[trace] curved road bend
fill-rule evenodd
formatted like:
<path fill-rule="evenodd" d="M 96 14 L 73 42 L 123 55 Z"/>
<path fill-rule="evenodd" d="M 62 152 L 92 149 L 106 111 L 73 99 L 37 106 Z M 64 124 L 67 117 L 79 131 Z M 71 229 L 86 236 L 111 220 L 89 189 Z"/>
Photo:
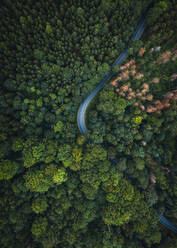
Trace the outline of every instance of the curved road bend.
<path fill-rule="evenodd" d="M 77 124 L 80 131 L 83 135 L 86 135 L 87 133 L 87 129 L 85 121 L 85 117 L 86 111 L 88 106 L 92 100 L 103 87 L 106 82 L 112 77 L 112 72 L 110 71 L 109 73 L 99 84 L 86 98 L 80 106 L 77 115 Z M 132 37 L 133 40 L 138 40 L 141 36 L 145 28 L 145 26 L 146 18 L 144 17 L 142 21 L 141 21 Z M 177 233 L 177 227 L 175 226 L 164 217 L 163 216 L 159 216 L 160 222 L 169 229 Z M 115 61 L 112 66 L 116 65 L 120 65 L 128 56 L 128 47 L 124 49 L 124 50 Z"/>
<path fill-rule="evenodd" d="M 84 134 L 85 135 L 87 134 L 87 130 L 85 122 L 85 116 L 86 110 L 88 106 L 91 101 L 96 95 L 103 87 L 106 82 L 111 78 L 112 74 L 111 70 L 108 75 L 103 79 L 95 89 L 91 92 L 80 106 L 77 115 L 77 121 L 80 132 Z M 145 17 L 141 22 L 137 28 L 136 32 L 133 34 L 132 39 L 134 40 L 138 40 L 141 36 L 144 30 L 145 26 Z M 126 48 L 115 61 L 112 66 L 116 65 L 120 65 L 128 56 L 128 48 Z"/>

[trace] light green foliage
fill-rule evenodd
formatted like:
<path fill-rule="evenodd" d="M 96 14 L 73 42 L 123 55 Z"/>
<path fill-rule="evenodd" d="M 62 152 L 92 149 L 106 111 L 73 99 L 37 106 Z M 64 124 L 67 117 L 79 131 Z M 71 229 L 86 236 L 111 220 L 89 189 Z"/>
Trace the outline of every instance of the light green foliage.
<path fill-rule="evenodd" d="M 110 202 L 106 208 L 104 209 L 102 217 L 105 224 L 110 224 L 119 226 L 128 222 L 129 222 L 135 213 L 137 208 L 140 201 L 140 193 L 136 192 L 132 185 L 127 181 L 125 180 L 121 180 L 117 186 L 114 186 L 110 184 L 104 184 L 104 189 L 107 193 L 106 198 L 108 202 Z"/>
<path fill-rule="evenodd" d="M 133 48 L 129 48 L 128 53 L 129 55 L 133 55 L 134 53 L 134 52 Z"/>
<path fill-rule="evenodd" d="M 114 107 L 111 101 L 108 100 L 104 102 L 104 105 L 100 103 L 97 107 L 98 110 L 103 110 L 104 112 L 110 114 L 108 113 L 113 113 L 114 111 Z"/>
<path fill-rule="evenodd" d="M 36 218 L 32 224 L 31 231 L 34 236 L 38 238 L 39 237 L 45 232 L 48 224 L 47 219 L 46 217 L 41 217 L 41 216 L 37 218 Z"/>
<path fill-rule="evenodd" d="M 86 140 L 85 136 L 83 135 L 79 135 L 77 139 L 77 144 L 79 145 L 83 145 Z"/>
<path fill-rule="evenodd" d="M 76 147 L 72 150 L 72 155 L 74 159 L 74 161 L 76 165 L 76 167 L 80 168 L 80 166 L 82 159 L 82 150 L 80 148 Z"/>
<path fill-rule="evenodd" d="M 109 65 L 106 63 L 104 63 L 100 66 L 98 66 L 98 70 L 97 68 L 99 74 L 103 76 L 103 75 L 107 75 L 110 69 Z"/>
<path fill-rule="evenodd" d="M 45 145 L 43 143 L 39 143 L 38 145 L 32 147 L 32 152 L 33 156 L 36 160 L 36 161 L 41 159 L 43 156 L 45 149 Z"/>
<path fill-rule="evenodd" d="M 57 156 L 60 161 L 67 160 L 71 155 L 71 146 L 66 144 L 67 145 L 61 145 L 59 148 L 59 150 Z"/>
<path fill-rule="evenodd" d="M 131 55 L 136 55 L 139 50 L 139 49 L 143 47 L 143 42 L 140 40 L 133 40 L 130 45 L 131 46 L 128 51 L 128 54 Z"/>
<path fill-rule="evenodd" d="M 54 164 L 50 164 L 44 169 L 42 169 L 42 167 L 39 169 L 37 168 L 26 171 L 28 172 L 24 175 L 25 181 L 26 188 L 33 192 L 44 192 L 48 191 L 48 189 L 54 185 L 52 179 L 54 175 L 57 171 L 57 166 Z"/>
<path fill-rule="evenodd" d="M 84 8 L 83 10 L 80 6 L 78 9 L 77 7 L 77 15 L 79 16 L 83 16 L 84 14 Z"/>
<path fill-rule="evenodd" d="M 23 150 L 23 155 L 24 163 L 24 167 L 28 167 L 27 168 L 32 166 L 37 162 L 35 158 L 34 159 L 33 155 L 31 151 L 27 151 Z"/>
<path fill-rule="evenodd" d="M 108 114 L 113 113 L 114 113 L 115 109 L 114 111 L 113 99 L 115 99 L 115 95 L 111 87 L 111 89 L 110 89 L 109 87 L 109 90 L 101 91 L 100 94 L 100 102 L 98 102 L 97 109 L 103 111 Z M 103 103 L 104 101 L 104 105 Z"/>
<path fill-rule="evenodd" d="M 114 204 L 116 205 L 108 205 L 108 206 L 104 212 L 103 215 L 103 220 L 106 225 L 114 225 L 119 226 L 129 222 L 132 215 L 130 211 L 129 212 L 127 211 L 123 213 L 120 213 L 120 209 L 119 204 Z"/>
<path fill-rule="evenodd" d="M 143 137 L 139 132 L 136 136 L 135 134 L 135 139 L 138 140 L 142 140 Z"/>
<path fill-rule="evenodd" d="M 32 201 L 32 210 L 37 214 L 45 212 L 48 206 L 47 202 L 45 198 L 39 197 L 41 198 L 37 198 Z"/>
<path fill-rule="evenodd" d="M 40 98 L 38 99 L 37 99 L 36 103 L 37 107 L 42 107 L 43 105 L 42 99 Z"/>
<path fill-rule="evenodd" d="M 1 1 L 0 46 L 1 56 L 0 119 L 0 247 L 7 248 L 25 247 L 30 248 L 52 248 L 56 247 L 69 248 L 139 248 L 143 247 L 170 248 L 177 247 L 174 235 L 159 225 L 159 215 L 164 215 L 176 225 L 177 211 L 177 161 L 176 151 L 177 121 L 177 113 L 176 102 L 170 100 L 170 106 L 157 113 L 147 113 L 149 105 L 161 107 L 166 101 L 165 94 L 176 89 L 176 80 L 171 81 L 171 75 L 176 73 L 177 61 L 175 57 L 177 40 L 176 31 L 176 24 L 177 5 L 175 0 L 110 0 L 54 1 L 50 0 L 36 1 L 7 0 Z M 80 105 L 99 83 L 109 72 L 113 63 L 126 47 L 130 56 L 120 66 L 112 66 L 113 78 L 109 79 L 88 107 L 86 115 L 87 136 L 81 134 L 77 125 L 77 112 Z M 151 3 L 144 32 L 140 40 L 132 40 L 131 38 L 143 13 L 147 10 Z M 173 52 L 168 62 L 157 63 L 158 58 L 165 51 Z M 109 83 L 118 78 L 117 89 Z M 139 53 L 139 48 L 146 48 L 142 57 Z M 146 84 L 150 85 L 146 92 L 141 92 Z M 152 101 L 146 99 L 146 95 L 153 95 Z M 138 73 L 143 73 L 143 77 L 137 80 Z M 155 51 L 158 46 L 162 46 L 160 52 Z M 152 183 L 152 174 L 156 179 L 156 183 Z M 130 60 L 137 66 L 135 67 L 129 64 Z M 129 67 L 123 71 L 124 64 Z M 126 80 L 122 74 L 129 76 Z"/>
<path fill-rule="evenodd" d="M 113 74 L 118 75 L 118 74 L 120 71 L 120 66 L 116 65 L 114 65 L 112 69 L 113 73 Z"/>
<path fill-rule="evenodd" d="M 36 163 L 36 159 L 33 155 L 32 147 L 33 147 L 36 142 L 37 144 L 37 140 L 36 137 L 32 137 L 28 138 L 24 143 L 23 146 L 22 155 L 23 153 L 24 166 L 28 168 L 29 167 L 30 167 Z M 34 147 L 34 153 L 38 152 L 37 151 L 36 147 L 35 149 Z"/>
<path fill-rule="evenodd" d="M 19 137 L 14 139 L 13 138 L 13 142 L 12 147 L 13 151 L 18 152 L 16 151 L 21 151 L 23 148 L 23 139 Z"/>
<path fill-rule="evenodd" d="M 8 180 L 12 178 L 17 172 L 19 168 L 19 164 L 14 161 L 9 160 L 5 159 L 6 160 L 1 160 L 0 163 L 0 180 Z"/>
<path fill-rule="evenodd" d="M 143 117 L 141 116 L 136 116 L 132 118 L 131 121 L 134 126 L 139 126 L 141 123 L 143 119 Z"/>
<path fill-rule="evenodd" d="M 145 161 L 144 160 L 139 158 L 135 158 L 134 161 L 135 161 L 135 165 L 138 170 L 143 170 L 145 166 Z"/>
<path fill-rule="evenodd" d="M 49 22 L 47 22 L 46 26 L 46 30 L 47 34 L 51 34 L 53 31 L 51 26 Z"/>
<path fill-rule="evenodd" d="M 153 233 L 152 238 L 153 243 L 155 243 L 159 244 L 161 240 L 162 235 L 160 231 L 157 231 Z"/>
<path fill-rule="evenodd" d="M 128 106 L 128 100 L 127 102 L 124 98 L 120 97 L 117 97 L 114 104 L 114 114 L 117 115 L 118 115 L 119 120 L 122 120 L 123 119 L 123 115 L 127 106 Z"/>
<path fill-rule="evenodd" d="M 127 104 L 125 99 L 120 97 L 119 96 L 116 100 L 116 104 L 115 107 L 120 110 L 124 110 L 126 108 Z"/>
<path fill-rule="evenodd" d="M 141 114 L 141 110 L 138 108 L 136 108 L 133 112 L 134 115 L 138 115 Z"/>
<path fill-rule="evenodd" d="M 82 167 L 83 169 L 87 169 L 92 167 L 96 164 L 100 163 L 100 162 L 105 160 L 107 157 L 107 151 L 102 148 L 101 146 L 97 145 L 87 145 L 87 147 L 86 154 L 84 154 L 82 162 Z"/>
<path fill-rule="evenodd" d="M 147 23 L 152 25 L 159 17 L 162 13 L 168 9 L 168 3 L 165 1 L 159 1 L 155 4 L 154 8 L 151 9 L 148 14 Z"/>
<path fill-rule="evenodd" d="M 84 192 L 86 198 L 90 200 L 94 200 L 96 195 L 97 189 L 93 188 L 90 184 L 86 184 L 86 183 L 82 185 L 81 190 L 83 192 Z"/>
<path fill-rule="evenodd" d="M 74 170 L 79 170 L 80 168 L 80 164 L 78 164 L 74 163 L 73 159 L 74 158 L 70 157 L 67 159 L 62 161 L 62 165 L 63 164 L 65 168 L 70 167 L 70 169 L 76 171 Z"/>
<path fill-rule="evenodd" d="M 20 22 L 22 25 L 25 24 L 26 19 L 24 18 L 26 17 L 21 16 L 20 18 Z"/>
<path fill-rule="evenodd" d="M 50 177 L 52 178 L 53 176 L 57 171 L 57 169 L 58 165 L 53 163 L 50 164 L 46 166 L 48 167 L 45 167 L 45 174 Z"/>
<path fill-rule="evenodd" d="M 93 188 L 98 189 L 99 185 L 100 185 L 101 181 L 98 174 L 96 173 L 97 171 L 93 169 L 89 169 L 91 170 L 85 170 L 81 171 L 80 176 L 81 181 L 85 184 L 85 183 L 90 184 Z"/>
<path fill-rule="evenodd" d="M 56 95 L 52 93 L 48 95 L 51 97 L 51 100 L 55 100 L 56 99 Z"/>
<path fill-rule="evenodd" d="M 105 12 L 111 13 L 110 12 L 113 8 L 114 10 L 115 4 L 113 1 L 109 0 L 102 0 L 101 3 L 101 5 Z"/>
<path fill-rule="evenodd" d="M 58 121 L 54 127 L 54 132 L 56 133 L 57 132 L 61 132 L 63 128 L 63 123 L 60 121 Z"/>
<path fill-rule="evenodd" d="M 168 6 L 168 3 L 164 1 L 160 1 L 157 5 L 158 6 L 164 11 L 166 11 Z"/>
<path fill-rule="evenodd" d="M 144 222 L 142 219 L 141 223 L 135 223 L 135 226 L 136 232 L 143 233 L 148 229 L 148 225 L 147 221 L 144 220 Z"/>
<path fill-rule="evenodd" d="M 103 182 L 107 180 L 109 180 L 107 179 L 111 176 L 106 172 L 108 172 L 111 166 L 111 163 L 107 160 L 105 160 L 98 164 L 97 169 L 98 167 L 98 173 L 101 181 Z"/>
<path fill-rule="evenodd" d="M 58 148 L 58 144 L 57 142 L 53 140 L 49 140 L 43 139 L 42 143 L 41 141 L 40 143 L 34 136 L 33 138 L 29 138 L 25 143 L 24 145 L 23 152 L 24 166 L 28 168 L 39 162 L 43 162 L 48 163 L 52 162 L 54 160 L 57 153 Z"/>
<path fill-rule="evenodd" d="M 67 173 L 65 169 L 63 168 L 60 169 L 59 168 L 55 174 L 54 173 L 53 179 L 54 183 L 56 183 L 58 185 L 62 184 L 63 182 L 67 181 Z"/>
<path fill-rule="evenodd" d="M 111 180 L 111 183 L 112 181 L 113 186 L 117 186 L 120 180 L 122 179 L 123 175 L 122 173 L 118 172 L 117 171 L 115 168 L 111 168 L 110 173 L 111 175 L 109 179 L 109 184 Z"/>
<path fill-rule="evenodd" d="M 41 192 L 43 192 L 48 191 L 48 190 L 50 186 L 50 182 L 48 182 L 48 179 L 47 181 L 45 175 L 43 171 L 37 170 L 39 171 L 28 171 L 25 176 L 25 184 L 28 189 L 32 191 Z"/>

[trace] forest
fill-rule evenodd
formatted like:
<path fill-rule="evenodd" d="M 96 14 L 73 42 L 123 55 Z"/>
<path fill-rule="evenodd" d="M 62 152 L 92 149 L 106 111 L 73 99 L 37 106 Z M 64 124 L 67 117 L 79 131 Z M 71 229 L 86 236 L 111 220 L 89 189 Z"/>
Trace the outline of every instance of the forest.
<path fill-rule="evenodd" d="M 0 8 L 0 125 L 0 247 L 6 248 L 177 248 L 177 234 L 160 223 L 159 216 L 163 216 L 177 227 L 177 4 L 176 0 L 20 0 L 2 0 Z M 77 124 L 77 111 L 84 100 L 111 70 L 113 74 L 89 105 L 86 114 L 87 136 L 81 133 Z M 131 39 L 141 19 L 146 16 L 145 30 L 139 40 Z M 128 47 L 128 56 L 121 65 L 112 65 L 123 50 Z"/>

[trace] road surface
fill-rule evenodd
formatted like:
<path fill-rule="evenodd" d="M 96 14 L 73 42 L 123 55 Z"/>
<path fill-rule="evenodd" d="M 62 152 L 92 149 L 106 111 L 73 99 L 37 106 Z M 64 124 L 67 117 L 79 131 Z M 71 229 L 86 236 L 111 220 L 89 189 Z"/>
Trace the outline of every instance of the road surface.
<path fill-rule="evenodd" d="M 104 86 L 104 85 L 112 76 L 112 72 L 111 70 L 108 74 L 99 84 L 86 98 L 80 106 L 77 115 L 77 124 L 80 131 L 83 135 L 86 135 L 87 133 L 87 129 L 85 121 L 85 117 L 86 111 L 88 106 L 92 100 Z M 133 40 L 138 40 L 141 36 L 145 28 L 145 24 L 146 18 L 145 16 L 142 21 L 140 23 L 132 37 Z M 164 217 L 163 216 L 159 216 L 159 219 L 161 223 L 169 229 L 177 233 L 177 227 L 175 226 Z M 116 65 L 120 65 L 128 56 L 128 46 L 120 55 L 115 61 L 112 66 Z"/>

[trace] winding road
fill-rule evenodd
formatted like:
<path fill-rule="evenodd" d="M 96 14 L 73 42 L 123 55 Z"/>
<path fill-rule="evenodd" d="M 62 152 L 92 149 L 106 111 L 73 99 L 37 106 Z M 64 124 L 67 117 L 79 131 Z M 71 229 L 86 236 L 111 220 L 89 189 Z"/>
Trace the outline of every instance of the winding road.
<path fill-rule="evenodd" d="M 88 106 L 92 100 L 97 94 L 104 86 L 104 85 L 112 76 L 112 69 L 108 74 L 99 84 L 86 98 L 82 104 L 80 106 L 77 115 L 77 124 L 79 129 L 82 134 L 86 136 L 87 132 L 87 129 L 85 121 L 85 117 L 86 111 Z M 141 36 L 145 28 L 146 17 L 144 17 L 142 21 L 141 21 L 132 37 L 132 40 L 138 40 Z M 164 217 L 163 216 L 159 216 L 159 219 L 161 223 L 169 229 L 177 233 L 177 227 L 175 226 Z M 112 66 L 116 65 L 120 65 L 128 56 L 128 47 L 124 49 L 124 50 L 120 55 L 115 61 Z"/>

